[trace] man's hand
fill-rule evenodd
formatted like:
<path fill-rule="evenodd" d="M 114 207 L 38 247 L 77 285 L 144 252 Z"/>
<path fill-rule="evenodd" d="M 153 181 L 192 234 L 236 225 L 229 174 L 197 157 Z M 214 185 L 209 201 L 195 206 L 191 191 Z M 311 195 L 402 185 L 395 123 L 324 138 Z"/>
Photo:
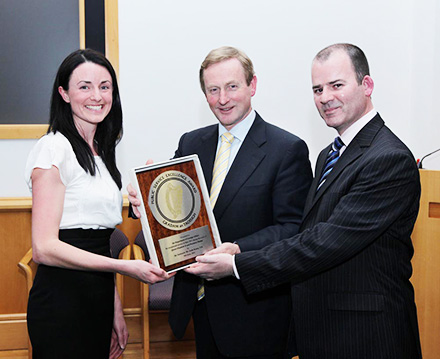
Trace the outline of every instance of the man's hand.
<path fill-rule="evenodd" d="M 137 192 L 130 183 L 127 187 L 128 197 L 128 199 L 132 206 L 133 212 L 137 218 L 141 218 L 141 214 L 138 208 L 141 204 L 141 200 L 137 197 Z M 152 159 L 148 159 L 146 163 L 146 165 L 153 164 L 153 160 Z"/>
<path fill-rule="evenodd" d="M 234 243 L 227 242 L 223 243 L 218 247 L 211 250 L 204 254 L 207 255 L 211 255 L 216 254 L 225 253 L 233 255 L 241 253 L 240 247 L 236 244 Z"/>
<path fill-rule="evenodd" d="M 198 262 L 185 269 L 186 272 L 192 274 L 199 276 L 207 280 L 214 280 L 223 278 L 229 276 L 233 276 L 233 255 L 225 253 L 215 254 L 199 256 L 196 259 Z"/>
<path fill-rule="evenodd" d="M 141 204 L 141 202 L 139 198 L 137 198 L 137 192 L 130 183 L 129 185 L 128 183 L 127 189 L 128 195 L 128 199 L 132 206 L 133 213 L 134 213 L 137 218 L 141 218 L 141 214 L 138 208 Z"/>

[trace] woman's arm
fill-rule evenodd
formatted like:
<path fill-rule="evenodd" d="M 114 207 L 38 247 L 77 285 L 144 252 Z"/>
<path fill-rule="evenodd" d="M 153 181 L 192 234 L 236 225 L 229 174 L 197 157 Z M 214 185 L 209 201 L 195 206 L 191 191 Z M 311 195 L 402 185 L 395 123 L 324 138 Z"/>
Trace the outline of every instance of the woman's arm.
<path fill-rule="evenodd" d="M 32 235 L 33 257 L 35 262 L 51 266 L 81 270 L 93 270 L 111 272 L 116 272 L 133 277 L 144 282 L 154 283 L 169 278 L 165 271 L 145 261 L 119 260 L 91 253 L 70 245 L 59 240 L 58 235 L 63 210 L 65 187 L 61 180 L 58 169 L 52 165 L 52 169 L 34 169 L 32 175 L 33 200 L 32 217 Z"/>

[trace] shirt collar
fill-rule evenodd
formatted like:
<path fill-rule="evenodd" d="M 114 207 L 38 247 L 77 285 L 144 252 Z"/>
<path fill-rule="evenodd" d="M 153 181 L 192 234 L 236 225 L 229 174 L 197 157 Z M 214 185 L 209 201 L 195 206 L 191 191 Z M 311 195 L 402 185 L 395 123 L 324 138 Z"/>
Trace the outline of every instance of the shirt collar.
<path fill-rule="evenodd" d="M 219 122 L 219 137 L 221 137 L 224 133 L 229 132 L 234 136 L 234 138 L 239 140 L 242 142 L 245 138 L 251 127 L 256 117 L 256 112 L 252 109 L 251 111 L 246 118 L 237 124 L 229 131 L 222 125 Z"/>
<path fill-rule="evenodd" d="M 365 125 L 375 117 L 377 113 L 375 109 L 373 107 L 373 109 L 355 122 L 349 127 L 344 132 L 340 137 L 342 140 L 344 144 L 344 146 L 348 146 L 350 143 Z"/>

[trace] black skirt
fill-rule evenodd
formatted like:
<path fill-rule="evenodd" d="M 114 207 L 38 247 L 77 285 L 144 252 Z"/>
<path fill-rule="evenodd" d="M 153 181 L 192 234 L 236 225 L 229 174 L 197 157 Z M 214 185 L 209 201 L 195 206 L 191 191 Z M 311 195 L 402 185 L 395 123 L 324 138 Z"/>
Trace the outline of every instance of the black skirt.
<path fill-rule="evenodd" d="M 65 269 L 43 265 L 39 265 L 29 297 L 27 317 L 28 329 L 33 349 L 33 358 L 38 359 L 82 358 L 108 359 L 114 311 L 114 274 L 109 272 L 84 271 Z M 59 235 L 61 240 L 74 246 L 90 252 L 110 257 L 110 251 L 109 238 L 114 229 L 99 230 L 85 229 L 74 229 L 70 230 L 60 230 Z"/>

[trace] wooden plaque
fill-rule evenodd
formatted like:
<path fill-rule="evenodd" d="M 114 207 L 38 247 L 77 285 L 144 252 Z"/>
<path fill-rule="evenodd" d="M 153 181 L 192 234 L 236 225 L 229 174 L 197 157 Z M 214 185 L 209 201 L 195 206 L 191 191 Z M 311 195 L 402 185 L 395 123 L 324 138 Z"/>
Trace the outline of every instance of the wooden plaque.
<path fill-rule="evenodd" d="M 130 172 L 132 184 L 137 191 L 142 203 L 139 209 L 141 213 L 141 220 L 144 236 L 152 263 L 169 272 L 182 269 L 195 262 L 196 257 L 216 247 L 221 244 L 217 227 L 210 203 L 207 188 L 197 154 L 189 156 L 155 164 L 135 168 Z"/>

